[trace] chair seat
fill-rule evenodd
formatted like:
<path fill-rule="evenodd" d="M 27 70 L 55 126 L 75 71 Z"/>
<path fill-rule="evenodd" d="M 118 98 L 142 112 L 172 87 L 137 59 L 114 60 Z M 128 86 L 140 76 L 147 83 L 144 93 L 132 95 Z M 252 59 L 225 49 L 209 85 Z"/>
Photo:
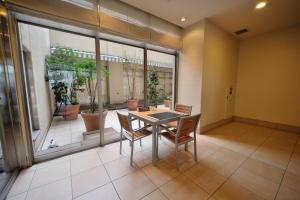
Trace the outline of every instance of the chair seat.
<path fill-rule="evenodd" d="M 134 133 L 134 140 L 138 140 L 144 137 L 148 136 L 152 134 L 152 130 L 144 129 L 141 130 L 133 131 L 134 132 L 124 131 L 124 135 L 127 139 L 132 140 L 132 136 Z"/>
<path fill-rule="evenodd" d="M 174 143 L 176 143 L 176 135 L 169 132 L 162 132 L 161 135 L 165 137 L 169 140 Z M 178 144 L 185 143 L 193 140 L 193 137 L 192 137 L 188 135 L 182 135 L 184 136 L 180 136 L 178 139 Z M 176 128 L 175 130 L 171 130 L 175 132 L 176 132 Z"/>

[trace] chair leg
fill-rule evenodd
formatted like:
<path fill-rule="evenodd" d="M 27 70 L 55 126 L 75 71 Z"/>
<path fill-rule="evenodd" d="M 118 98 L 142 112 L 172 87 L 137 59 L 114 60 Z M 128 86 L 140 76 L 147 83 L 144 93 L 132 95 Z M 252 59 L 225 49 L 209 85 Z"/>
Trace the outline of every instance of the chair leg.
<path fill-rule="evenodd" d="M 132 164 L 133 162 L 133 155 L 134 145 L 134 141 L 131 141 L 131 159 L 130 157 L 131 161 L 130 159 L 130 165 L 133 166 Z"/>
<path fill-rule="evenodd" d="M 194 159 L 196 163 L 197 161 L 197 151 L 196 138 L 194 140 Z"/>
<path fill-rule="evenodd" d="M 188 143 L 185 143 L 185 148 L 184 146 L 185 151 L 188 151 Z"/>
<path fill-rule="evenodd" d="M 141 121 L 139 119 L 138 122 L 139 128 L 141 128 Z"/>
<path fill-rule="evenodd" d="M 120 136 L 121 134 L 120 139 L 120 154 L 122 154 L 122 138 L 123 140 L 122 136 L 123 134 L 121 130 L 121 132 Z"/>
<path fill-rule="evenodd" d="M 179 169 L 179 159 L 178 150 L 178 146 L 176 143 L 176 149 L 175 147 L 176 155 L 176 167 L 178 171 Z"/>
<path fill-rule="evenodd" d="M 140 146 L 142 146 L 142 140 L 140 138 Z"/>

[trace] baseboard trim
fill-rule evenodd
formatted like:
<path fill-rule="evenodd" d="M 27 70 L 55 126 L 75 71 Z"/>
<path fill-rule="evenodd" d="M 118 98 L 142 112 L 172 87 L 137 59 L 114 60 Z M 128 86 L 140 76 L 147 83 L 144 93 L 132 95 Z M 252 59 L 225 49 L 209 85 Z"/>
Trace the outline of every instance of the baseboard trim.
<path fill-rule="evenodd" d="M 223 119 L 218 121 L 207 125 L 202 127 L 200 125 L 200 134 L 204 134 L 204 133 L 214 129 L 221 126 L 229 123 L 233 121 L 234 119 L 234 117 L 229 117 L 231 118 Z"/>
<path fill-rule="evenodd" d="M 266 127 L 280 130 L 284 131 L 300 133 L 300 127 L 296 126 L 289 125 L 285 124 L 277 123 L 266 121 L 254 119 L 237 116 L 234 116 L 233 119 L 234 121 L 241 122 L 254 125 Z"/>

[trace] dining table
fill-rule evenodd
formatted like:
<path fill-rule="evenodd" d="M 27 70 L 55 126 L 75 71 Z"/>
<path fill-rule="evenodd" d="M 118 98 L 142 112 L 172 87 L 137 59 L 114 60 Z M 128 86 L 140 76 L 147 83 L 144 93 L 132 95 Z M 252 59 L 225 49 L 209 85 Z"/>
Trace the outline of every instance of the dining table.
<path fill-rule="evenodd" d="M 160 127 L 162 124 L 166 124 L 173 121 L 178 121 L 181 117 L 187 115 L 184 113 L 178 112 L 173 110 L 156 108 L 148 111 L 129 111 L 129 116 L 140 120 L 144 122 L 144 124 L 150 124 L 152 127 L 152 164 L 156 164 L 159 158 L 158 157 L 158 138 L 160 131 Z"/>

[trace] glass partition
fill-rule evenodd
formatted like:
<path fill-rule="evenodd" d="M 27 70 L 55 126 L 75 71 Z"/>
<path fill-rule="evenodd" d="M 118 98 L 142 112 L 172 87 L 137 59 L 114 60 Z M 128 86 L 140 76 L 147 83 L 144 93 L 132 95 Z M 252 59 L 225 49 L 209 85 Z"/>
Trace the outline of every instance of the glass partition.
<path fill-rule="evenodd" d="M 148 73 L 147 82 L 147 99 L 148 105 L 153 106 L 157 106 L 163 108 L 172 108 L 175 92 L 174 94 L 175 76 L 175 55 L 168 54 L 150 50 L 147 50 L 147 75 Z"/>
<path fill-rule="evenodd" d="M 144 49 L 104 40 L 100 40 L 100 56 L 102 65 L 107 71 L 104 78 L 102 76 L 103 106 L 107 113 L 105 121 L 104 138 L 105 143 L 117 140 L 120 138 L 120 127 L 117 116 L 117 112 L 127 113 L 130 110 L 136 110 L 138 106 L 144 106 Z M 133 122 L 135 127 L 137 122 Z"/>
<path fill-rule="evenodd" d="M 89 131 L 99 130 L 99 122 L 97 90 L 98 85 L 96 76 L 95 43 L 95 38 L 79 35 L 23 23 L 18 23 L 24 70 L 28 101 L 28 112 L 30 116 L 30 125 L 35 154 L 39 155 L 42 152 L 51 152 L 68 148 L 80 147 L 89 144 L 99 145 L 100 141 L 100 134 L 95 133 L 92 138 L 87 136 Z"/>

